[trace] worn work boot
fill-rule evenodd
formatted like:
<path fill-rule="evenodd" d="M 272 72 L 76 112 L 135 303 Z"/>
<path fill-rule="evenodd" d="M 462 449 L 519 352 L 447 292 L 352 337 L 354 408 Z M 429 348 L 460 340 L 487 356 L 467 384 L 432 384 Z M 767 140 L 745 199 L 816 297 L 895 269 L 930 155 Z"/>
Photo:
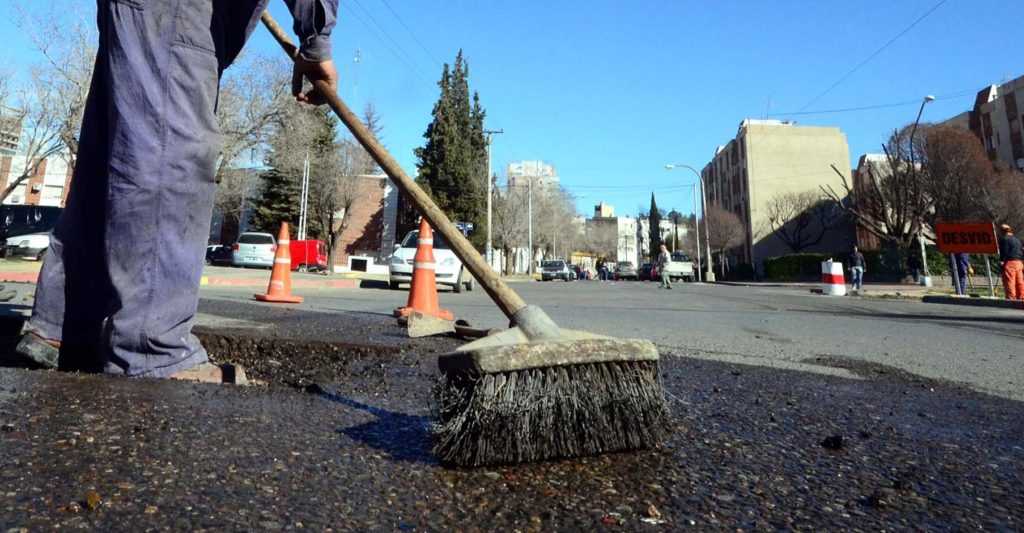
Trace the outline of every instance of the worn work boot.
<path fill-rule="evenodd" d="M 228 364 L 218 365 L 206 362 L 178 372 L 170 376 L 170 379 L 207 383 L 224 384 L 249 385 L 244 369 L 240 365 Z"/>
<path fill-rule="evenodd" d="M 25 361 L 44 368 L 51 369 L 56 369 L 58 366 L 60 347 L 60 342 L 45 339 L 33 333 L 25 333 L 14 350 Z"/>

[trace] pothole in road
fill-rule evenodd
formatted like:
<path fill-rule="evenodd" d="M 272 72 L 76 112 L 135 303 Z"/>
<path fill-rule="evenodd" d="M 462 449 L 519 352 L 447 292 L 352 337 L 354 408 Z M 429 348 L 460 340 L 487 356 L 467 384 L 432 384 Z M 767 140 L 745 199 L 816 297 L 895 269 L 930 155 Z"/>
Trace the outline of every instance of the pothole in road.
<path fill-rule="evenodd" d="M 369 377 L 384 373 L 384 368 L 403 352 L 397 347 L 333 343 L 284 339 L 271 337 L 246 337 L 210 334 L 197 334 L 214 362 L 242 364 L 249 378 L 273 386 L 302 387 L 316 383 L 331 383 L 350 377 Z"/>

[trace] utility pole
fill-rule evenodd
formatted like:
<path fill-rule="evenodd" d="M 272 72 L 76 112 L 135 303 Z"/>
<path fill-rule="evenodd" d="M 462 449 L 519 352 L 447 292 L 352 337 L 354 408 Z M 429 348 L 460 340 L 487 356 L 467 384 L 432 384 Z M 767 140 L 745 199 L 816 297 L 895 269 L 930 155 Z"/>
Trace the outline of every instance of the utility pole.
<path fill-rule="evenodd" d="M 532 194 L 533 176 L 530 177 L 528 184 L 528 242 L 529 252 L 528 274 L 533 274 L 533 258 L 534 256 L 533 251 L 532 228 Z"/>
<path fill-rule="evenodd" d="M 487 174 L 486 178 L 487 188 L 487 234 L 485 251 L 485 255 L 488 265 L 494 267 L 493 257 L 492 234 L 492 198 L 493 194 L 492 187 L 492 153 L 491 149 L 492 143 L 492 136 L 496 134 L 503 134 L 503 130 L 485 130 L 484 132 L 487 136 L 486 140 L 487 150 Z"/>
<path fill-rule="evenodd" d="M 309 153 L 307 149 L 305 156 L 301 184 L 300 213 L 299 225 L 297 234 L 298 240 L 305 240 L 306 234 L 308 202 L 309 180 L 310 163 L 309 162 Z"/>

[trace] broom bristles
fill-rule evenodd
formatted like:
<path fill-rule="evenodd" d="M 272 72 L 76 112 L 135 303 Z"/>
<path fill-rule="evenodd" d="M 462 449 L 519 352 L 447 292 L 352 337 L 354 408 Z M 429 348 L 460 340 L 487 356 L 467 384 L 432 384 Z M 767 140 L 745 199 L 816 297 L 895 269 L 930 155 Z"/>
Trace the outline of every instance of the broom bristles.
<path fill-rule="evenodd" d="M 472 377 L 465 374 L 443 375 L 435 388 L 438 421 L 431 426 L 435 441 L 434 452 L 443 463 L 461 466 L 477 466 L 538 461 L 652 447 L 662 444 L 668 435 L 670 414 L 664 395 L 657 361 L 629 361 L 537 368 Z"/>

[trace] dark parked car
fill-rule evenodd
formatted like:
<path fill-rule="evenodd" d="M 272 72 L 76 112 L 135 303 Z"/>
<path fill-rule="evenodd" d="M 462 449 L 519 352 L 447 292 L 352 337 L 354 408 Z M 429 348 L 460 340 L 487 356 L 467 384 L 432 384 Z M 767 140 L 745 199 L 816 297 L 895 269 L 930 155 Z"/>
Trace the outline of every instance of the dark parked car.
<path fill-rule="evenodd" d="M 205 263 L 208 265 L 219 266 L 231 266 L 233 262 L 233 250 L 231 245 L 212 245 L 207 246 Z"/>
<path fill-rule="evenodd" d="M 615 280 L 622 280 L 626 279 L 633 280 L 638 280 L 639 275 L 633 263 L 629 261 L 620 261 L 615 264 L 614 273 L 613 275 Z"/>
<path fill-rule="evenodd" d="M 50 232 L 53 228 L 62 211 L 60 207 L 28 205 L 1 205 L 0 210 L 0 243 L 5 244 L 0 249 L 0 254 L 6 254 L 9 246 L 19 247 L 21 241 L 9 242 L 9 238 L 34 234 L 44 234 Z M 22 253 L 23 257 L 28 253 Z"/>
<path fill-rule="evenodd" d="M 638 272 L 639 280 L 644 281 L 651 281 L 655 279 L 654 272 L 656 272 L 656 269 L 653 263 L 644 263 L 640 268 Z"/>

